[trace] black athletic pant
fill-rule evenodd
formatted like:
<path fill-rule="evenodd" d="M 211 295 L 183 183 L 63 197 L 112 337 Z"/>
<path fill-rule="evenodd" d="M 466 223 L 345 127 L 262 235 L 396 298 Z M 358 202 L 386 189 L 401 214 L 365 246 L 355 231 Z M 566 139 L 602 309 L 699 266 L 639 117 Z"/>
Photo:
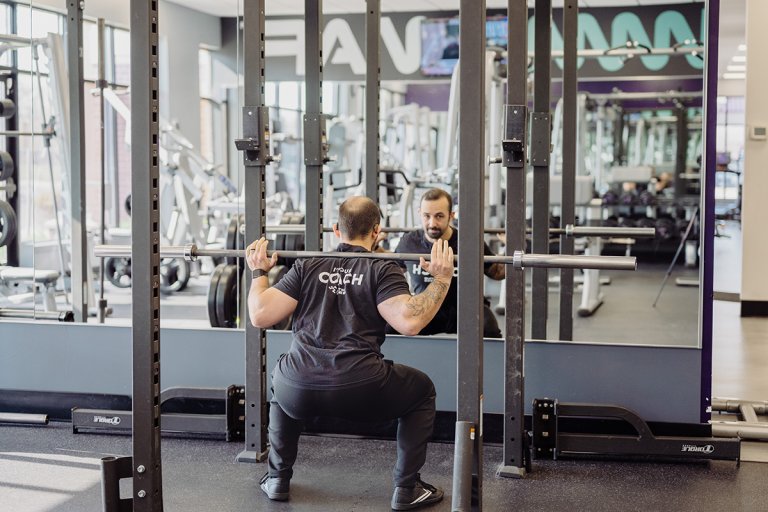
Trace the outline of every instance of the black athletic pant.
<path fill-rule="evenodd" d="M 430 378 L 422 372 L 407 366 L 386 361 L 388 368 L 387 374 L 382 380 L 353 387 L 324 390 L 304 389 L 296 387 L 281 377 L 277 370 L 272 374 L 273 396 L 270 404 L 269 441 L 271 446 L 268 458 L 269 476 L 291 479 L 298 449 L 298 443 L 304 420 L 316 417 L 333 417 L 358 421 L 378 422 L 398 419 L 397 440 L 397 460 L 393 474 L 394 486 L 414 486 L 419 471 L 426 459 L 427 444 L 432 435 L 435 416 L 435 388 Z"/>

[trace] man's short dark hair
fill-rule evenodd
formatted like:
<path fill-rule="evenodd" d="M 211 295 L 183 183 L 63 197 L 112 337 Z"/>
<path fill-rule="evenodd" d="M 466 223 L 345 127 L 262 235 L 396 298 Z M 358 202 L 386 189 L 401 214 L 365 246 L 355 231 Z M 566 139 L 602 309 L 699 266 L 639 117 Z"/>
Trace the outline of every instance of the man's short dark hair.
<path fill-rule="evenodd" d="M 360 196 L 357 196 L 346 199 L 339 208 L 339 213 L 338 228 L 344 236 L 351 240 L 360 238 L 370 233 L 376 225 L 380 224 L 381 218 L 381 212 L 377 204 L 369 198 Z"/>
<path fill-rule="evenodd" d="M 451 194 L 444 190 L 439 188 L 432 188 L 427 191 L 423 194 L 421 198 L 421 202 L 426 201 L 434 201 L 438 200 L 442 198 L 446 199 L 448 203 L 448 209 L 449 213 L 452 211 L 453 201 Z"/>

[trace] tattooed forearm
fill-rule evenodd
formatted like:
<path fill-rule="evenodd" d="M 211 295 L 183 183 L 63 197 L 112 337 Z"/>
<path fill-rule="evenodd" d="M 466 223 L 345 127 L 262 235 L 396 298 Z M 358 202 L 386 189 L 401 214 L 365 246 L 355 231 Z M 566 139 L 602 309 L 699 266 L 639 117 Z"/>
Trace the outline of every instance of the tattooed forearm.
<path fill-rule="evenodd" d="M 413 316 L 421 316 L 434 309 L 441 304 L 449 288 L 449 284 L 435 279 L 423 292 L 412 297 L 407 304 L 407 307 Z"/>

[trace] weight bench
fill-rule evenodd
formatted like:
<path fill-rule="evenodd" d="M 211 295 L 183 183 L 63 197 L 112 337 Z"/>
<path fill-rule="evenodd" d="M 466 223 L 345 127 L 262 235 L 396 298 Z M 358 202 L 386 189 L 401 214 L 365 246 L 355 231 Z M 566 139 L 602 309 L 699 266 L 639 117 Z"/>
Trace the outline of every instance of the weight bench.
<path fill-rule="evenodd" d="M 6 296 L 11 303 L 18 304 L 33 300 L 37 291 L 42 293 L 44 300 L 45 311 L 50 312 L 58 311 L 55 299 L 55 285 L 61 275 L 59 271 L 51 270 L 37 270 L 33 268 L 25 267 L 18 267 L 2 266 L 0 269 L 0 287 L 5 287 L 11 290 L 21 285 L 31 287 L 34 291 L 23 293 L 17 293 Z"/>

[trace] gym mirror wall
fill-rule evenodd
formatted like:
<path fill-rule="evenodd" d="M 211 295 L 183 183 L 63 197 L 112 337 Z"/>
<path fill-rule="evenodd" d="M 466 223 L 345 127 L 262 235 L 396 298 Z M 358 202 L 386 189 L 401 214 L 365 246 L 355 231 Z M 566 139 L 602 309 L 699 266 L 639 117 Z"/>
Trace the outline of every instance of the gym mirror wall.
<path fill-rule="evenodd" d="M 586 342 L 698 346 L 699 205 L 702 186 L 702 61 L 695 53 L 705 42 L 701 24 L 703 4 L 581 9 L 579 47 L 608 50 L 608 54 L 580 55 L 577 114 L 577 222 L 581 225 L 655 228 L 657 236 L 647 239 L 626 237 L 576 238 L 577 253 L 638 256 L 637 272 L 575 272 L 573 341 Z M 178 245 L 191 243 L 212 248 L 243 248 L 243 164 L 233 142 L 241 132 L 243 42 L 240 9 L 218 15 L 160 1 L 161 18 L 175 23 L 160 23 L 161 181 L 162 244 Z M 55 72 L 66 55 L 65 12 L 46 6 L 0 5 L 0 18 L 6 33 L 38 42 L 2 53 L 3 65 L 15 64 L 18 75 L 17 129 L 37 134 L 17 139 L 19 266 L 33 268 L 50 279 L 17 285 L 14 300 L 37 314 L 71 310 L 72 229 L 69 144 L 63 109 L 66 79 Z M 457 59 L 448 52 L 458 31 L 456 12 L 386 13 L 384 23 L 392 24 L 403 48 L 418 57 L 412 70 L 386 53 L 395 47 L 383 30 L 380 118 L 381 205 L 388 227 L 420 227 L 419 198 L 432 185 L 457 194 L 454 121 L 450 116 L 451 75 Z M 130 245 L 130 44 L 126 24 L 107 19 L 103 26 L 86 15 L 83 27 L 85 175 L 87 290 L 91 321 L 98 321 L 102 261 L 92 256 L 92 247 L 101 242 L 102 193 L 105 242 Z M 341 57 L 353 54 L 353 41 L 364 56 L 362 1 L 345 3 L 350 13 L 326 12 L 323 110 L 329 117 L 327 133 L 332 161 L 324 168 L 324 224 L 331 225 L 341 200 L 358 191 L 364 158 L 364 73 Z M 267 2 L 267 80 L 264 103 L 269 106 L 273 151 L 283 159 L 267 167 L 267 225 L 302 224 L 306 201 L 302 130 L 307 91 L 294 57 L 271 40 L 292 37 L 302 20 L 302 8 L 277 12 Z M 238 328 L 244 319 L 243 265 L 233 260 L 202 258 L 195 263 L 165 258 L 161 264 L 163 325 Z M 130 323 L 130 258 L 105 258 L 103 291 L 110 311 L 106 323 Z M 486 31 L 496 63 L 487 88 L 489 133 L 498 134 L 502 119 L 492 95 L 504 94 L 505 13 L 490 9 Z M 551 214 L 553 227 L 561 213 L 557 194 L 563 163 L 563 137 L 561 89 L 562 59 L 552 59 L 552 101 Z M 497 165 L 487 166 L 486 227 L 503 227 L 503 169 Z M 557 339 L 560 313 L 558 271 L 550 271 L 546 339 Z M 486 295 L 503 329 L 503 300 L 500 283 L 486 278 Z M 637 56 L 611 55 L 611 49 L 626 44 L 629 33 L 642 45 Z M 562 50 L 562 13 L 554 9 L 553 51 Z M 299 241 L 274 234 L 276 247 L 297 247 Z M 494 233 L 485 238 L 496 253 L 504 248 Z M 336 246 L 331 235 L 325 235 L 324 248 Z M 394 248 L 400 235 L 393 232 L 387 242 Z M 488 156 L 497 151 L 498 142 L 488 143 Z M 530 30 L 529 51 L 535 47 L 535 32 Z M 656 32 L 656 27 L 670 25 L 669 33 Z M 686 33 L 695 43 L 680 45 Z M 526 322 L 529 332 L 534 321 L 529 312 Z M 353 39 L 341 37 L 348 26 Z M 559 250 L 555 236 L 549 250 Z"/>

